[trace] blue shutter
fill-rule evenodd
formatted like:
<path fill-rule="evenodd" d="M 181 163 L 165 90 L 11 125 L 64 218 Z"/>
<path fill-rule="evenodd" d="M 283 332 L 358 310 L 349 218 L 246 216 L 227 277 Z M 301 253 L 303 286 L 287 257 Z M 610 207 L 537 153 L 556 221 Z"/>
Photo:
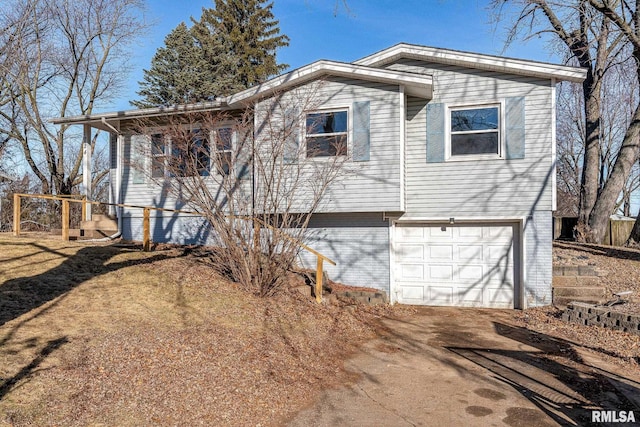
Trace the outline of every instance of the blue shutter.
<path fill-rule="evenodd" d="M 435 162 L 443 162 L 445 159 L 445 105 L 442 103 L 435 103 L 431 102 L 427 104 L 427 113 L 426 124 L 427 128 L 426 133 L 426 160 L 428 163 Z"/>
<path fill-rule="evenodd" d="M 370 161 L 370 101 L 353 102 L 353 161 Z"/>
<path fill-rule="evenodd" d="M 129 168 L 132 176 L 133 184 L 141 184 L 145 182 L 145 177 L 146 163 L 144 153 L 147 152 L 146 147 L 148 140 L 147 136 L 143 135 L 131 135 L 129 144 L 130 154 L 129 158 L 130 162 Z"/>
<path fill-rule="evenodd" d="M 505 99 L 505 137 L 506 159 L 523 159 L 525 156 L 525 97 L 510 97 Z"/>
<path fill-rule="evenodd" d="M 284 144 L 283 157 L 284 163 L 290 164 L 298 162 L 300 138 L 299 119 L 299 112 L 297 108 L 293 108 L 285 111 L 284 124 L 284 131 L 287 136 Z"/>

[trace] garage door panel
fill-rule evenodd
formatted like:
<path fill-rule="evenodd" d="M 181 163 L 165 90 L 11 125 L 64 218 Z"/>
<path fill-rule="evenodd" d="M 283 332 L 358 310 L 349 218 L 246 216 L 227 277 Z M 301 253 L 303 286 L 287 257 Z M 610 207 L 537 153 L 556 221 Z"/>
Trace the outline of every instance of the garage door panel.
<path fill-rule="evenodd" d="M 429 250 L 430 258 L 432 260 L 448 260 L 453 261 L 453 246 L 449 244 L 450 245 L 432 245 L 428 246 Z"/>
<path fill-rule="evenodd" d="M 499 287 L 497 288 L 488 288 L 488 297 L 494 307 L 495 306 L 507 308 L 511 308 L 513 303 L 512 291 L 506 287 Z"/>
<path fill-rule="evenodd" d="M 395 285 L 399 292 L 399 301 L 414 304 L 460 306 L 495 307 L 513 307 L 514 291 L 513 229 L 511 225 L 486 224 L 470 226 L 443 226 L 397 225 L 394 239 Z"/>
<path fill-rule="evenodd" d="M 426 237 L 426 241 L 431 242 L 440 242 L 444 241 L 446 242 L 450 242 L 453 236 L 453 227 L 429 227 L 425 233 Z"/>
<path fill-rule="evenodd" d="M 501 245 L 491 244 L 487 246 L 487 258 L 489 262 L 499 262 L 503 261 L 507 262 L 507 260 L 511 258 L 511 251 L 505 251 L 505 247 L 508 243 L 504 241 Z"/>
<path fill-rule="evenodd" d="M 460 293 L 459 301 L 464 305 L 467 306 L 481 306 L 483 301 L 483 289 L 469 289 Z"/>
<path fill-rule="evenodd" d="M 452 305 L 454 301 L 454 290 L 452 287 L 434 286 L 429 286 L 429 299 L 436 305 Z"/>
<path fill-rule="evenodd" d="M 459 273 L 458 278 L 462 281 L 469 283 L 470 281 L 473 283 L 482 283 L 484 275 L 484 265 L 462 265 L 459 269 Z"/>
<path fill-rule="evenodd" d="M 403 264 L 400 269 L 401 273 L 400 278 L 403 281 L 416 281 L 414 280 L 423 281 L 425 278 L 424 271 L 426 267 L 422 264 Z"/>
<path fill-rule="evenodd" d="M 484 227 L 484 234 L 486 238 L 496 239 L 500 239 L 504 241 L 509 241 L 512 237 L 512 231 L 511 227 L 497 226 L 490 226 L 488 227 Z"/>
<path fill-rule="evenodd" d="M 483 236 L 483 232 L 482 228 L 476 227 L 458 227 L 458 236 L 464 238 L 477 238 L 471 241 L 481 241 Z"/>
<path fill-rule="evenodd" d="M 424 286 L 403 286 L 401 289 L 402 298 L 406 300 L 423 301 L 425 296 L 424 293 Z"/>
<path fill-rule="evenodd" d="M 452 265 L 435 265 L 431 264 L 433 265 L 429 265 L 429 278 L 433 280 L 444 281 L 453 281 L 453 272 L 454 270 Z"/>
<path fill-rule="evenodd" d="M 398 244 L 398 255 L 401 259 L 408 260 L 420 260 L 420 261 L 424 260 L 424 250 L 425 248 L 423 244 Z"/>
<path fill-rule="evenodd" d="M 425 238 L 424 234 L 425 230 L 420 227 L 399 227 L 397 230 L 399 231 L 402 241 L 416 241 L 423 242 Z"/>
<path fill-rule="evenodd" d="M 483 262 L 484 257 L 483 254 L 483 245 L 463 245 L 461 244 L 457 246 L 458 252 L 458 257 L 459 261 L 474 262 Z"/>

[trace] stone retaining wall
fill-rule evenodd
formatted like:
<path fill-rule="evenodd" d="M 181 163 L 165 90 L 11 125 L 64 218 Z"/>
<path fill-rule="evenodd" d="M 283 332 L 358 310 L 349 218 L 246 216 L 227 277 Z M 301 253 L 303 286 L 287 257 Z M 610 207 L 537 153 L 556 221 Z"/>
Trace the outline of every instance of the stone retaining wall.
<path fill-rule="evenodd" d="M 591 304 L 576 302 L 571 302 L 561 317 L 564 321 L 576 323 L 584 325 L 591 325 L 618 330 L 635 334 L 640 336 L 640 316 L 619 312 L 609 307 L 595 306 Z"/>

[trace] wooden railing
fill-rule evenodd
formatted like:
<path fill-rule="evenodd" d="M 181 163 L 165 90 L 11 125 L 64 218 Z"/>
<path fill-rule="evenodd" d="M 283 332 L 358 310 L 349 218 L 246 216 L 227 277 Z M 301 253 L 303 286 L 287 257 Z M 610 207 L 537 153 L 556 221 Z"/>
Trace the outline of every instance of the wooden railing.
<path fill-rule="evenodd" d="M 13 232 L 14 236 L 21 236 L 21 198 L 35 198 L 62 201 L 61 220 L 62 240 L 69 241 L 70 209 L 70 203 L 82 203 L 82 219 L 86 220 L 87 204 L 142 209 L 143 215 L 143 238 L 142 249 L 146 252 L 150 251 L 151 247 L 150 224 L 150 214 L 152 210 L 202 216 L 200 213 L 194 211 L 125 204 L 90 201 L 83 196 L 70 195 L 60 196 L 37 194 L 14 193 Z M 253 221 L 255 233 L 260 233 L 260 227 L 265 227 L 276 232 L 297 245 L 316 256 L 317 260 L 316 267 L 315 296 L 318 303 L 322 301 L 323 266 L 324 260 L 336 266 L 334 261 L 277 228 L 257 218 L 233 216 L 229 218 Z M 254 238 L 259 239 L 259 234 Z"/>

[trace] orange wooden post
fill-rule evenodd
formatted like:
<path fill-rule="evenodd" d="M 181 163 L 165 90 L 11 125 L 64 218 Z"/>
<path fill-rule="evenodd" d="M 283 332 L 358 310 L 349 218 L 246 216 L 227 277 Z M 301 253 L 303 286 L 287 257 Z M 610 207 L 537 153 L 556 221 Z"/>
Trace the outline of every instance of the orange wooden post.
<path fill-rule="evenodd" d="M 316 300 L 319 304 L 322 302 L 323 282 L 323 258 L 317 255 L 317 262 L 316 281 L 316 285 L 315 292 Z"/>
<path fill-rule="evenodd" d="M 13 232 L 14 236 L 20 236 L 20 227 L 21 205 L 21 199 L 18 193 L 14 194 L 13 217 Z"/>
<path fill-rule="evenodd" d="M 146 207 L 143 210 L 143 251 L 147 252 L 150 251 L 150 208 Z"/>
<path fill-rule="evenodd" d="M 87 202 L 86 204 L 87 199 L 86 196 L 83 196 L 82 200 L 81 209 L 82 209 L 81 214 L 81 220 L 84 221 L 89 221 L 90 219 L 86 217 L 87 213 Z"/>
<path fill-rule="evenodd" d="M 69 209 L 69 200 L 65 198 L 62 202 L 62 241 L 69 241 L 69 224 L 70 220 Z"/>

